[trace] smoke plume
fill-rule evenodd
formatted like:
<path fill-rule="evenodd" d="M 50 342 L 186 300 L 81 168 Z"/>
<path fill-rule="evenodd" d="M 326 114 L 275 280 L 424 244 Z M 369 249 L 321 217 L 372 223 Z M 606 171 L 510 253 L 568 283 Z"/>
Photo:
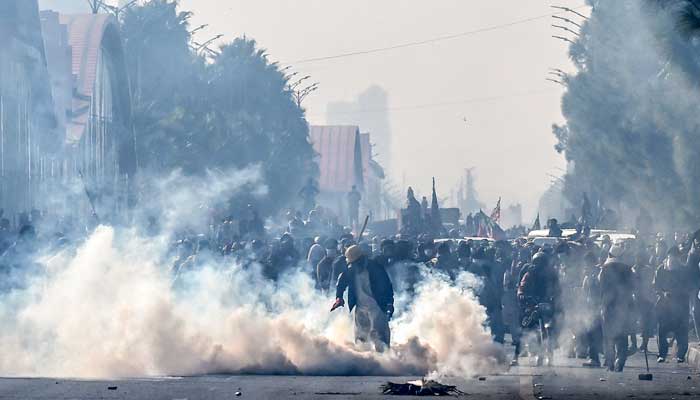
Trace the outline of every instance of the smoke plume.
<path fill-rule="evenodd" d="M 224 373 L 338 375 L 422 375 L 426 374 L 469 375 L 497 371 L 503 358 L 502 349 L 493 345 L 488 331 L 484 326 L 485 312 L 469 291 L 475 277 L 466 274 L 455 284 L 425 272 L 414 299 L 400 309 L 391 325 L 394 335 L 391 350 L 380 354 L 353 343 L 353 322 L 346 308 L 329 314 L 332 298 L 316 290 L 309 274 L 300 268 L 287 272 L 276 283 L 262 277 L 260 265 L 244 266 L 225 258 L 202 257 L 173 281 L 170 237 L 185 221 L 188 226 L 201 226 L 205 213 L 192 210 L 217 198 L 255 184 L 260 195 L 266 193 L 255 170 L 224 174 L 225 180 L 212 175 L 200 183 L 181 179 L 164 179 L 151 198 L 150 210 L 140 210 L 136 215 L 151 215 L 155 204 L 161 205 L 164 230 L 159 237 L 142 235 L 140 229 L 99 225 L 82 243 L 36 254 L 32 274 L 22 274 L 22 285 L 0 295 L 0 345 L 3 349 L 0 374 L 8 376 L 50 376 L 103 378 Z"/>

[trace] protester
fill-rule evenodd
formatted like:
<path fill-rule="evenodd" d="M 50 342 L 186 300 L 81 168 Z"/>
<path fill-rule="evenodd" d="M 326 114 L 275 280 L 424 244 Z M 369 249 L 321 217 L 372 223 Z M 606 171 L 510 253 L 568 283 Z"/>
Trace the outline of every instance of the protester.
<path fill-rule="evenodd" d="M 629 333 L 631 311 L 633 310 L 633 304 L 634 280 L 631 267 L 623 262 L 624 248 L 620 243 L 611 247 L 608 259 L 603 265 L 599 276 L 601 299 L 601 312 L 605 351 L 605 359 L 606 365 L 610 371 L 622 372 L 626 363 L 628 347 L 627 337 Z"/>
<path fill-rule="evenodd" d="M 348 211 L 349 219 L 349 224 L 351 227 L 359 225 L 359 211 L 360 203 L 362 196 L 355 185 L 353 185 L 351 190 L 347 196 Z"/>
<path fill-rule="evenodd" d="M 355 245 L 348 248 L 345 254 L 349 268 L 340 275 L 336 289 L 336 300 L 331 311 L 345 305 L 344 294 L 348 290 L 348 304 L 350 313 L 354 308 L 355 334 L 356 343 L 372 343 L 377 351 L 382 351 L 390 347 L 390 332 L 388 322 L 394 312 L 394 294 L 391 282 L 383 266 L 377 263 L 364 254 L 359 246 Z"/>
<path fill-rule="evenodd" d="M 420 291 L 422 281 L 435 278 L 457 286 L 481 305 L 484 328 L 496 344 L 505 344 L 508 333 L 513 347 L 512 367 L 519 365 L 523 354 L 533 355 L 535 365 L 552 365 L 554 350 L 587 359 L 583 366 L 623 372 L 628 354 L 637 348 L 637 334 L 641 333 L 641 350 L 648 351 L 651 336 L 659 336 L 659 362 L 665 362 L 669 351 L 669 338 L 677 343 L 676 361 L 683 362 L 687 359 L 690 305 L 697 324 L 700 320 L 700 233 L 647 234 L 644 238 L 624 237 L 609 231 L 597 232 L 580 219 L 561 223 L 550 217 L 544 237 L 540 241 L 522 235 L 524 230 L 509 230 L 510 238 L 494 240 L 495 222 L 483 212 L 466 216 L 458 223 L 435 230 L 435 213 L 417 201 L 412 188 L 408 189 L 405 208 L 401 211 L 396 232 L 381 234 L 368 227 L 371 241 L 353 235 L 351 228 L 338 223 L 343 218 L 315 203 L 315 182 L 310 180 L 301 192 L 304 211 L 288 210 L 286 223 L 274 217 L 261 217 L 257 204 L 247 204 L 240 210 L 226 210 L 210 218 L 211 224 L 203 233 L 187 227 L 173 233 L 169 254 L 173 286 L 184 286 L 187 274 L 211 264 L 237 265 L 278 285 L 291 284 L 285 279 L 295 270 L 306 272 L 321 296 L 335 296 L 334 309 L 347 303 L 355 324 L 356 341 L 382 351 L 391 347 L 389 322 L 394 312 L 394 295 L 398 304 L 408 304 Z M 31 226 L 51 219 L 46 213 L 35 212 L 0 218 L 0 291 L 16 290 L 17 271 L 33 271 L 33 259 L 42 241 L 50 244 L 55 250 L 77 245 L 89 230 L 70 217 L 61 217 L 54 230 Z M 163 235 L 166 224 L 149 215 L 145 217 L 142 232 L 153 241 Z M 358 225 L 361 195 L 356 186 L 347 196 L 350 224 Z M 399 313 L 411 313 L 410 309 L 400 308 Z M 25 225 L 13 225 L 12 220 Z"/>
<path fill-rule="evenodd" d="M 684 362 L 688 348 L 689 309 L 690 297 L 692 286 L 690 270 L 681 260 L 680 250 L 676 247 L 671 247 L 664 262 L 657 270 L 653 284 L 658 296 L 656 311 L 658 318 L 658 330 L 659 352 L 658 363 L 664 363 L 668 355 L 668 335 L 673 333 L 677 344 L 676 362 Z"/>

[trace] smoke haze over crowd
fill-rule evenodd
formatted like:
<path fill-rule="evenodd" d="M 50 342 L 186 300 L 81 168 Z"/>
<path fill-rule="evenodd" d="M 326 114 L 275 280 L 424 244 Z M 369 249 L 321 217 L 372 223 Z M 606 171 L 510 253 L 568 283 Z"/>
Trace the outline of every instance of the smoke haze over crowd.
<path fill-rule="evenodd" d="M 222 195 L 233 195 L 244 186 L 255 185 L 264 193 L 264 185 L 255 169 L 237 172 L 229 171 L 221 179 L 209 174 L 209 180 L 196 182 L 166 177 L 152 192 L 150 209 L 165 210 L 162 233 L 156 237 L 147 236 L 139 228 L 100 226 L 78 247 L 54 248 L 28 255 L 34 258 L 34 267 L 16 271 L 12 280 L 19 288 L 2 294 L 0 305 L 0 345 L 6 350 L 0 364 L 0 374 L 8 376 L 53 376 L 95 378 L 134 377 L 220 373 L 255 373 L 334 375 L 411 375 L 431 373 L 464 376 L 499 370 L 504 357 L 502 348 L 492 342 L 490 332 L 484 327 L 485 311 L 468 291 L 479 282 L 466 272 L 457 285 L 438 274 L 426 274 L 414 300 L 405 304 L 392 325 L 398 340 L 389 352 L 380 354 L 352 343 L 352 322 L 347 312 L 330 314 L 328 310 L 329 297 L 316 290 L 309 274 L 296 268 L 276 283 L 262 277 L 259 264 L 248 268 L 201 253 L 195 267 L 178 274 L 173 282 L 172 261 L 168 246 L 176 229 L 206 226 L 206 213 L 196 213 L 199 206 L 208 206 Z M 143 209 L 136 215 L 152 215 Z"/>

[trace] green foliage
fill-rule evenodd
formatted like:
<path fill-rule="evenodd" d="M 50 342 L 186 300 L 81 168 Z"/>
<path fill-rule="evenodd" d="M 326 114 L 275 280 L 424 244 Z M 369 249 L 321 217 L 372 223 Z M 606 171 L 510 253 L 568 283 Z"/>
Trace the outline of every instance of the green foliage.
<path fill-rule="evenodd" d="M 565 193 L 575 205 L 580 203 L 584 191 L 590 193 L 594 199 L 626 213 L 628 225 L 642 206 L 651 211 L 659 228 L 691 228 L 700 223 L 700 167 L 697 156 L 700 152 L 700 117 L 696 110 L 700 100 L 697 83 L 700 79 L 700 59 L 697 45 L 680 35 L 674 26 L 675 10 L 644 7 L 638 0 L 594 0 L 591 18 L 583 26 L 580 37 L 569 51 L 579 73 L 565 78 L 568 89 L 562 101 L 562 109 L 567 121 L 565 126 L 554 126 L 554 133 L 558 141 L 556 149 L 564 153 L 572 167 L 565 178 Z"/>
<path fill-rule="evenodd" d="M 177 2 L 168 0 L 151 0 L 144 5 L 130 9 L 121 20 L 134 101 L 138 153 L 141 168 L 147 171 L 164 172 L 179 168 L 188 174 L 202 174 L 208 169 L 224 170 L 258 164 L 262 166 L 270 193 L 262 209 L 271 213 L 296 199 L 296 194 L 307 178 L 317 173 L 313 158 L 314 154 L 308 138 L 308 126 L 303 111 L 294 101 L 286 77 L 274 63 L 270 63 L 265 52 L 252 40 L 241 38 L 223 46 L 215 57 L 207 60 L 192 50 L 188 23 L 191 13 L 177 11 Z"/>

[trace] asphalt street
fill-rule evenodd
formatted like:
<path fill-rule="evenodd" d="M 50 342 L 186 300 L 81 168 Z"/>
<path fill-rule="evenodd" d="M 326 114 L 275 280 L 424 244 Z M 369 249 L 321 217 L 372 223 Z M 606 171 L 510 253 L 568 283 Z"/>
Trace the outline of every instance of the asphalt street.
<path fill-rule="evenodd" d="M 312 377 L 290 376 L 202 376 L 198 377 L 176 377 L 104 381 L 36 378 L 0 378 L 0 399 L 76 399 L 141 399 L 145 400 L 210 399 L 384 399 L 391 397 L 380 394 L 379 386 L 387 381 L 398 382 L 416 379 L 416 377 Z M 669 363 L 657 365 L 655 354 L 649 353 L 653 381 L 640 381 L 637 376 L 645 371 L 643 353 L 632 356 L 624 373 L 611 373 L 601 369 L 584 368 L 578 359 L 557 359 L 553 368 L 527 366 L 527 359 L 523 359 L 523 365 L 500 375 L 447 380 L 443 383 L 456 384 L 460 390 L 466 393 L 462 398 L 485 399 L 653 399 L 700 399 L 700 375 L 686 364 Z"/>

